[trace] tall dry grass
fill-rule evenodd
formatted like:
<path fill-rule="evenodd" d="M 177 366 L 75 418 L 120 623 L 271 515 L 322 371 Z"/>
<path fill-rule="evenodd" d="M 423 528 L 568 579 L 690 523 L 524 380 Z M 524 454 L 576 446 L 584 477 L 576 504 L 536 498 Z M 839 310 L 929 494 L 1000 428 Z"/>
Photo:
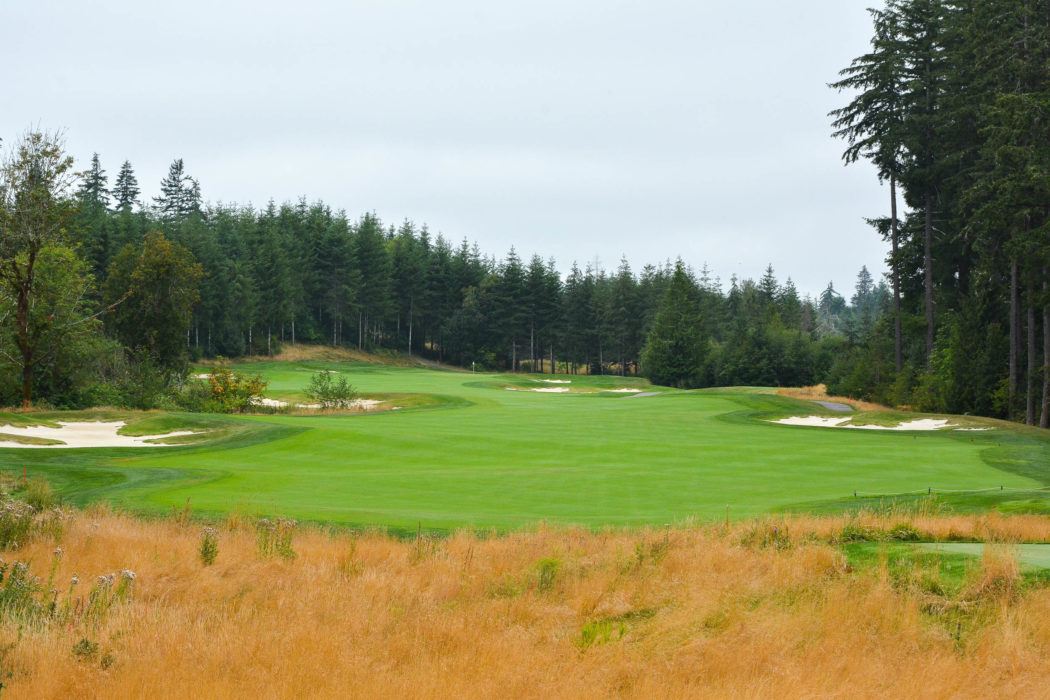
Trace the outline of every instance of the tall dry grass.
<path fill-rule="evenodd" d="M 886 411 L 894 409 L 880 404 L 847 397 L 829 395 L 824 383 L 812 386 L 800 387 L 781 387 L 776 390 L 778 395 L 807 400 L 831 401 L 848 405 L 859 411 Z"/>
<path fill-rule="evenodd" d="M 850 527 L 885 533 L 905 522 L 924 535 L 1012 542 L 1050 539 L 1050 518 L 871 514 L 850 518 L 801 518 L 609 532 L 546 528 L 486 538 L 463 532 L 446 538 L 400 541 L 381 534 L 330 533 L 298 527 L 291 544 L 296 556 L 262 556 L 253 524 L 235 519 L 219 529 L 218 558 L 208 567 L 198 557 L 201 526 L 184 520 L 144 520 L 99 509 L 81 512 L 63 535 L 56 587 L 127 568 L 136 573 L 131 597 L 97 621 L 82 619 L 21 629 L 9 621 L 0 626 L 0 660 L 6 697 L 42 698 L 527 697 L 1043 697 L 1050 682 L 1050 590 L 1022 585 L 1008 547 L 991 549 L 959 597 L 941 600 L 922 588 L 894 581 L 885 566 L 853 571 L 835 542 Z M 34 572 L 45 576 L 56 543 L 42 536 L 3 557 L 31 561 Z M 94 654 L 74 653 L 84 640 L 99 646 Z"/>

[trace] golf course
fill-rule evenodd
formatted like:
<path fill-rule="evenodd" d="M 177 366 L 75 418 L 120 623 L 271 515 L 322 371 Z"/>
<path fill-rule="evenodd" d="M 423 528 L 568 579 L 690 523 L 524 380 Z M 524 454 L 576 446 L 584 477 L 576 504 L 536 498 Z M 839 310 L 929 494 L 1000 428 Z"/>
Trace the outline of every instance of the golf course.
<path fill-rule="evenodd" d="M 0 448 L 0 459 L 12 477 L 45 478 L 65 500 L 77 504 L 105 501 L 134 512 L 165 513 L 190 505 L 195 513 L 220 517 L 234 512 L 403 531 L 446 531 L 463 527 L 511 530 L 542 521 L 590 527 L 660 525 L 690 520 L 737 519 L 781 512 L 833 513 L 931 497 L 956 511 L 1044 512 L 1050 479 L 1050 443 L 1036 431 L 998 421 L 949 415 L 944 429 L 919 431 L 783 425 L 772 421 L 792 417 L 834 417 L 860 425 L 891 427 L 924 416 L 894 412 L 836 413 L 815 402 L 779 396 L 774 389 L 740 388 L 682 391 L 652 386 L 642 379 L 593 376 L 486 374 L 367 363 L 367 362 L 248 362 L 233 366 L 239 373 L 260 375 L 268 381 L 266 396 L 296 408 L 313 373 L 326 372 L 346 377 L 361 396 L 379 407 L 369 411 L 298 410 L 235 416 L 119 411 L 4 414 L 0 420 L 14 426 L 77 420 L 124 420 L 123 433 L 141 435 L 193 430 L 164 447 L 110 447 L 83 449 Z"/>

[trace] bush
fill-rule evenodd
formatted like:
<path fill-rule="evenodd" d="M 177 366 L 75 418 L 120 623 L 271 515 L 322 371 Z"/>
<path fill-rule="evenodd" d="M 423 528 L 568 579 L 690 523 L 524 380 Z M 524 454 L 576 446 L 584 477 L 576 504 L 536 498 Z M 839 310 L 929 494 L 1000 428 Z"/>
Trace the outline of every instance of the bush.
<path fill-rule="evenodd" d="M 204 566 L 210 566 L 216 559 L 219 551 L 218 544 L 218 539 L 219 535 L 218 531 L 210 527 L 205 527 L 200 536 L 200 543 L 198 551 L 199 557 Z"/>
<path fill-rule="evenodd" d="M 555 558 L 545 558 L 538 561 L 536 567 L 538 576 L 537 587 L 540 592 L 546 592 L 552 589 L 556 580 L 559 571 L 561 567 L 561 561 Z"/>
<path fill-rule="evenodd" d="M 23 500 L 35 509 L 39 511 L 49 508 L 56 504 L 57 499 L 53 490 L 50 484 L 47 480 L 39 478 L 34 478 L 28 481 L 21 495 Z"/>
<path fill-rule="evenodd" d="M 223 358 L 219 358 L 218 365 L 212 369 L 205 381 L 190 380 L 178 395 L 176 401 L 179 407 L 192 412 L 221 413 L 245 412 L 258 402 L 260 396 L 267 386 L 267 381 L 261 377 L 237 373 L 230 369 Z"/>
<path fill-rule="evenodd" d="M 351 405 L 357 394 L 345 377 L 341 376 L 335 381 L 331 372 L 322 371 L 313 374 L 306 393 L 325 410 L 336 408 L 347 408 Z"/>
<path fill-rule="evenodd" d="M 887 533 L 887 537 L 891 540 L 906 542 L 921 540 L 921 535 L 915 527 L 907 523 L 903 523 L 895 526 Z"/>

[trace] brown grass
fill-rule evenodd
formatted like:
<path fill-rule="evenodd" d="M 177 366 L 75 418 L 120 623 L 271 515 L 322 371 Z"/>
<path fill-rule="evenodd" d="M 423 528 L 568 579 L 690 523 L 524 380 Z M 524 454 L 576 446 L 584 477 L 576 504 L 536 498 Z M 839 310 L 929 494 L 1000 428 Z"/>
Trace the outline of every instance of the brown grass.
<path fill-rule="evenodd" d="M 298 343 L 297 345 L 285 344 L 279 353 L 272 355 L 253 355 L 235 358 L 238 363 L 271 361 L 290 362 L 345 362 L 356 361 L 390 365 L 417 367 L 419 363 L 402 353 L 391 352 L 376 354 L 345 347 L 336 347 Z M 202 359 L 194 364 L 204 367 L 216 365 L 218 360 Z"/>
<path fill-rule="evenodd" d="M 828 395 L 825 384 L 819 384 L 814 386 L 791 388 L 782 387 L 777 389 L 778 395 L 807 400 L 815 400 L 836 402 L 849 405 L 859 411 L 886 411 L 895 409 L 879 404 L 858 400 L 851 397 L 832 396 Z"/>
<path fill-rule="evenodd" d="M 221 529 L 217 562 L 205 568 L 197 556 L 201 527 L 184 519 L 149 521 L 98 509 L 81 513 L 63 538 L 58 588 L 76 572 L 83 581 L 127 567 L 137 573 L 132 597 L 98 624 L 80 622 L 19 631 L 10 621 L 0 627 L 0 660 L 6 697 L 179 697 L 395 697 L 566 698 L 599 697 L 1040 697 L 1050 682 L 1050 590 L 1022 585 L 1008 549 L 990 550 L 964 598 L 943 608 L 969 617 L 966 628 L 940 620 L 927 592 L 892 582 L 885 567 L 852 572 L 834 540 L 846 525 L 888 529 L 902 522 L 905 514 L 863 515 L 853 519 L 800 517 L 784 520 L 632 531 L 547 529 L 484 538 L 461 532 L 448 538 L 401 541 L 379 534 L 334 533 L 302 528 L 294 538 L 295 560 L 261 557 L 251 523 L 234 519 Z M 916 515 L 906 520 L 926 536 L 1043 542 L 1050 537 L 1050 518 Z M 54 542 L 36 541 L 4 557 L 32 561 L 34 571 L 45 578 Z M 83 638 L 100 645 L 97 659 L 78 658 L 72 648 Z"/>

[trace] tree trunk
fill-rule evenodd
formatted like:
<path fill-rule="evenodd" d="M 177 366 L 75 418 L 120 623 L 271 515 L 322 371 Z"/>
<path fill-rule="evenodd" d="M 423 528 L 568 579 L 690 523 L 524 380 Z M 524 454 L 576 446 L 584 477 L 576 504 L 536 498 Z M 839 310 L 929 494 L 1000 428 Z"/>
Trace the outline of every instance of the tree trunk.
<path fill-rule="evenodd" d="M 924 277 L 925 295 L 926 339 L 926 357 L 928 366 L 932 352 L 935 338 L 934 323 L 933 262 L 932 254 L 933 236 L 932 216 L 933 196 L 929 192 L 926 196 L 925 209 L 924 261 L 925 273 Z"/>
<path fill-rule="evenodd" d="M 272 338 L 271 329 L 268 325 L 267 332 L 267 355 L 272 357 Z"/>
<path fill-rule="evenodd" d="M 530 321 L 530 372 L 535 373 L 536 371 L 535 346 L 535 342 L 534 321 Z"/>
<path fill-rule="evenodd" d="M 294 347 L 295 344 L 295 322 L 294 315 L 291 321 L 291 342 Z"/>
<path fill-rule="evenodd" d="M 1031 426 L 1035 425 L 1035 380 L 1037 371 L 1036 356 L 1036 348 L 1035 309 L 1030 296 L 1027 308 L 1027 365 L 1026 388 L 1026 424 Z M 1029 289 L 1030 295 L 1034 290 Z"/>
<path fill-rule="evenodd" d="M 899 234 L 897 218 L 896 184 L 895 176 L 891 174 L 890 179 L 891 203 L 891 236 L 892 252 L 891 275 L 893 291 L 895 368 L 898 374 L 903 371 L 901 303 L 899 263 L 898 257 L 899 253 Z"/>
<path fill-rule="evenodd" d="M 33 364 L 24 364 L 22 371 L 22 409 L 27 410 L 31 408 L 32 385 L 33 377 Z"/>
<path fill-rule="evenodd" d="M 556 375 L 556 368 L 554 355 L 553 342 L 550 345 L 550 372 L 552 375 Z"/>
<path fill-rule="evenodd" d="M 1042 370 L 1043 382 L 1041 404 L 1040 427 L 1045 428 L 1050 428 L 1050 303 L 1046 303 L 1043 308 L 1043 365 Z M 1047 298 L 1048 289 L 1047 270 L 1043 270 L 1043 299 Z"/>
<path fill-rule="evenodd" d="M 359 310 L 358 333 L 358 351 L 362 350 L 363 340 L 363 313 Z"/>
<path fill-rule="evenodd" d="M 1019 332 L 1018 325 L 1019 304 L 1018 299 L 1018 265 L 1016 260 L 1011 260 L 1010 273 L 1009 345 L 1009 369 L 1008 392 L 1008 420 L 1014 420 L 1016 403 L 1017 384 Z"/>

